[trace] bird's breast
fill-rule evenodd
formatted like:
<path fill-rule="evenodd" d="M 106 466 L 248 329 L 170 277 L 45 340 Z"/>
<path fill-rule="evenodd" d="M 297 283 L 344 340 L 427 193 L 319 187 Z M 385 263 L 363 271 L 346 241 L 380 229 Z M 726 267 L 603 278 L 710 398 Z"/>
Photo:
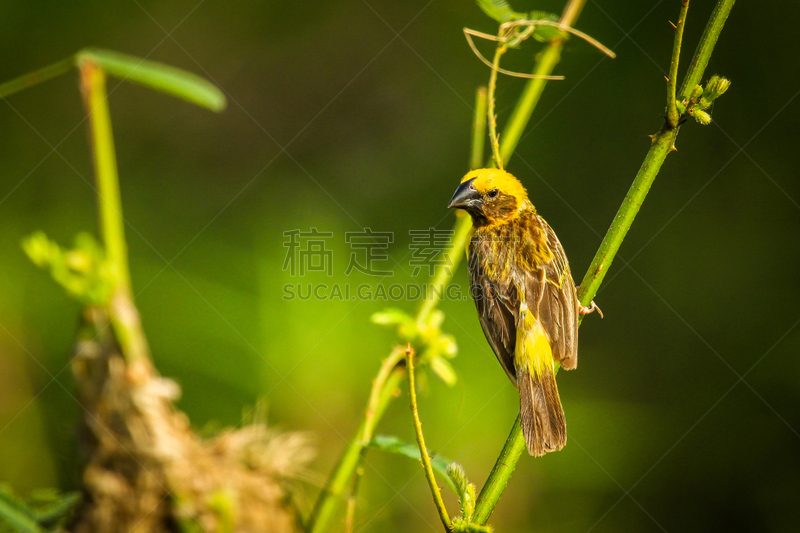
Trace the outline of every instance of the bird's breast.
<path fill-rule="evenodd" d="M 548 245 L 543 227 L 523 219 L 500 225 L 477 229 L 470 242 L 470 269 L 477 268 L 492 281 L 506 280 L 517 275 L 536 270 L 554 257 Z"/>

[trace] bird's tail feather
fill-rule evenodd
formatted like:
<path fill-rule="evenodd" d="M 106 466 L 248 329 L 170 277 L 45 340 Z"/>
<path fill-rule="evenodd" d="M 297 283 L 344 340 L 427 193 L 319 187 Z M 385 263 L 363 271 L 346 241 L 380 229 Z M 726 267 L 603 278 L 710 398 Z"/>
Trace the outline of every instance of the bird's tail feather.
<path fill-rule="evenodd" d="M 521 423 L 528 451 L 533 456 L 541 456 L 548 452 L 560 450 L 566 443 L 567 438 L 565 418 L 557 388 L 554 370 L 550 368 L 545 368 L 540 372 L 518 369 L 518 383 L 520 395 L 520 403 Z"/>

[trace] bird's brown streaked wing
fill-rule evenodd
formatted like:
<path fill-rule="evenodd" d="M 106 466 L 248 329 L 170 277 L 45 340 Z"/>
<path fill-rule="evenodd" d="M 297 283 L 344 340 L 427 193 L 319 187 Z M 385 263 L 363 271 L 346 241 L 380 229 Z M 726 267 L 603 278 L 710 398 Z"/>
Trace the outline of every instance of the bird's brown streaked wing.
<path fill-rule="evenodd" d="M 501 365 L 513 383 L 517 384 L 516 372 L 514 362 L 514 355 L 516 339 L 516 327 L 518 304 L 515 291 L 510 294 L 508 290 L 495 286 L 482 271 L 470 262 L 470 282 L 471 290 L 477 309 L 480 323 L 485 336 Z M 477 256 L 471 252 L 472 257 Z"/>
<path fill-rule="evenodd" d="M 542 273 L 530 273 L 526 282 L 527 292 L 529 298 L 534 294 L 541 295 L 536 313 L 550 339 L 554 357 L 566 371 L 577 367 L 577 328 L 578 314 L 576 290 L 564 249 L 553 231 L 542 219 L 546 232 L 548 245 L 553 254 L 553 258 L 540 266 Z"/>

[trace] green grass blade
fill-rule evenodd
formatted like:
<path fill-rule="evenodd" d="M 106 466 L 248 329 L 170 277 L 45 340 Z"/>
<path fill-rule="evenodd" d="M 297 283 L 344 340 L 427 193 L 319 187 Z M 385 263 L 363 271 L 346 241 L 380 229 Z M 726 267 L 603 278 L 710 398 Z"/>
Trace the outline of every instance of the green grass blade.
<path fill-rule="evenodd" d="M 84 49 L 76 55 L 77 64 L 87 61 L 94 63 L 110 75 L 147 86 L 155 90 L 163 92 L 217 112 L 222 111 L 226 105 L 225 96 L 219 88 L 207 80 L 184 70 L 128 55 L 101 49 Z"/>

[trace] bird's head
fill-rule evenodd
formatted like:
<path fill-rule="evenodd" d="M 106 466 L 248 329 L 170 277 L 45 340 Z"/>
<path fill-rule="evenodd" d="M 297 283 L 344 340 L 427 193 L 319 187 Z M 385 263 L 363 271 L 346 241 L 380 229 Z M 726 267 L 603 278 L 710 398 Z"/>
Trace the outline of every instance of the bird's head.
<path fill-rule="evenodd" d="M 448 207 L 463 209 L 471 215 L 476 226 L 484 226 L 509 221 L 519 216 L 521 208 L 525 205 L 530 205 L 526 191 L 518 179 L 504 170 L 488 168 L 474 170 L 466 174 L 454 194 Z"/>

